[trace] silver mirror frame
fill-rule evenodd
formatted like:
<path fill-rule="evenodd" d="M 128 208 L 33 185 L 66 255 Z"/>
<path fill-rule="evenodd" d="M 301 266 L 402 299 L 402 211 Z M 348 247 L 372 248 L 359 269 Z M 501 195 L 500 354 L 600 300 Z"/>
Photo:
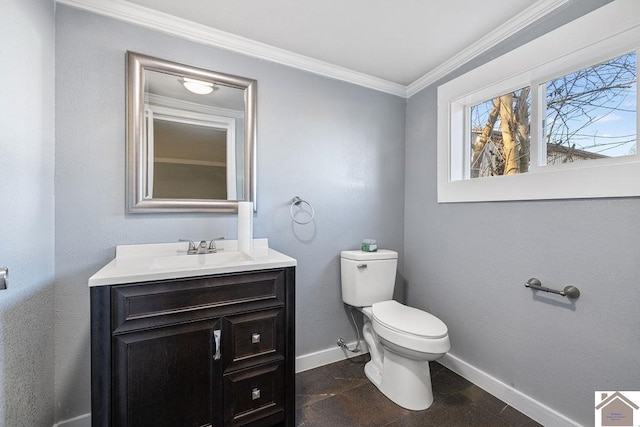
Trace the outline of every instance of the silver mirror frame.
<path fill-rule="evenodd" d="M 127 110 L 126 115 L 127 139 L 126 171 L 127 177 L 127 212 L 132 213 L 182 212 L 237 212 L 239 201 L 251 201 L 256 211 L 256 148 L 257 80 L 220 73 L 127 51 Z M 190 77 L 244 90 L 245 117 L 244 166 L 244 186 L 243 190 L 244 200 L 190 199 L 167 199 L 153 198 L 147 192 L 147 173 L 144 108 L 145 70 L 149 70 Z"/>

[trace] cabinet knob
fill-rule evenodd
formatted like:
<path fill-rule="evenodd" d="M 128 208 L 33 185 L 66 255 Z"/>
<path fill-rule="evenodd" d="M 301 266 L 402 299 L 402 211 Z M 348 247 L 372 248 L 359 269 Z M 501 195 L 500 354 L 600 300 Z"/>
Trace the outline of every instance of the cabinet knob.
<path fill-rule="evenodd" d="M 260 398 L 260 389 L 258 388 L 254 388 L 253 387 L 251 397 L 252 395 L 252 400 L 255 400 Z"/>
<path fill-rule="evenodd" d="M 253 333 L 251 337 L 251 340 L 252 344 L 259 343 L 261 339 L 261 337 L 259 333 Z"/>

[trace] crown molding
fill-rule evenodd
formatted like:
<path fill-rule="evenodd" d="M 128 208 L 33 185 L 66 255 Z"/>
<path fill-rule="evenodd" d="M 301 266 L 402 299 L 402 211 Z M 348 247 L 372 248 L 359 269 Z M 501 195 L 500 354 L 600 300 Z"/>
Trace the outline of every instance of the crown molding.
<path fill-rule="evenodd" d="M 540 0 L 516 16 L 477 41 L 433 70 L 406 86 L 343 67 L 239 36 L 122 0 L 56 0 L 57 4 L 62 4 L 172 35 L 202 44 L 209 45 L 281 64 L 326 77 L 343 81 L 404 98 L 410 97 L 532 23 L 572 0 Z"/>
<path fill-rule="evenodd" d="M 213 46 L 292 67 L 323 76 L 351 83 L 379 91 L 406 98 L 406 86 L 343 67 L 252 40 L 148 8 L 120 0 L 56 0 L 56 3 L 80 9 L 172 35 L 202 44 Z"/>
<path fill-rule="evenodd" d="M 572 0 L 539 0 L 516 16 L 477 41 L 428 73 L 417 79 L 406 87 L 406 97 L 408 98 L 450 73 L 474 58 L 485 52 L 529 25 L 545 16 Z"/>

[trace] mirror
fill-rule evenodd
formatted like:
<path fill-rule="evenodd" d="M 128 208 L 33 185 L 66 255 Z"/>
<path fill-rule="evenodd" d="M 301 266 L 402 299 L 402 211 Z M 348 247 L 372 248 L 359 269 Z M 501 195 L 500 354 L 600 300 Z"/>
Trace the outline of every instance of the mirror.
<path fill-rule="evenodd" d="M 127 52 L 127 210 L 132 213 L 157 212 L 237 212 L 237 201 L 252 201 L 255 207 L 256 101 L 257 81 L 250 79 L 211 71 L 135 53 Z"/>

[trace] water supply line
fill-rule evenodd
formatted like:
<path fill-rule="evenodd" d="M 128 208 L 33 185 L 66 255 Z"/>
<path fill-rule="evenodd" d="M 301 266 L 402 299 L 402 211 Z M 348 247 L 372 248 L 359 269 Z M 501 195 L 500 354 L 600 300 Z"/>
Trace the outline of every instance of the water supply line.
<path fill-rule="evenodd" d="M 350 306 L 350 316 L 355 329 L 357 334 L 357 344 L 353 349 L 349 349 L 349 348 L 345 341 L 343 337 L 340 337 L 337 341 L 337 346 L 347 351 L 354 353 L 360 353 L 360 345 L 361 339 L 359 330 L 353 314 L 353 308 L 354 307 Z"/>

